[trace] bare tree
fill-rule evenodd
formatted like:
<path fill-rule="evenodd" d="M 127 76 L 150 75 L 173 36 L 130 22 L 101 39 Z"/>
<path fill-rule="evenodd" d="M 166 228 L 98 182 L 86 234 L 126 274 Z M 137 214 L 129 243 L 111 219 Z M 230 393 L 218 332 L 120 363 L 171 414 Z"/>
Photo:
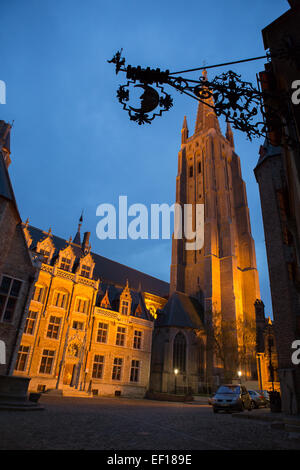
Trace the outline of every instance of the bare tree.
<path fill-rule="evenodd" d="M 208 333 L 210 337 L 210 343 L 216 358 L 221 364 L 223 369 L 225 381 L 230 381 L 237 376 L 238 369 L 241 368 L 244 375 L 248 376 L 254 371 L 255 365 L 256 339 L 256 330 L 255 323 L 247 319 L 228 320 L 224 319 L 224 315 L 220 312 L 215 311 L 208 316 L 209 320 L 207 323 L 208 329 Z"/>

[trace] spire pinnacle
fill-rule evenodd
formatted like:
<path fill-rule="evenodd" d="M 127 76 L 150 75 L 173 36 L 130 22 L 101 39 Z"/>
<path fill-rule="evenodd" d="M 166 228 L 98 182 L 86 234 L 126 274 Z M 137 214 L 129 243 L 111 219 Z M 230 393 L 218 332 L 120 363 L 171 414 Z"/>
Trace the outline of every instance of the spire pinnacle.
<path fill-rule="evenodd" d="M 73 240 L 73 243 L 75 243 L 79 245 L 81 245 L 81 239 L 80 232 L 83 220 L 83 209 L 81 215 L 81 217 L 80 215 L 78 226 L 77 232 Z"/>
<path fill-rule="evenodd" d="M 181 142 L 182 144 L 186 143 L 186 142 L 188 138 L 188 129 L 186 116 L 184 116 L 184 118 L 181 133 Z"/>
<path fill-rule="evenodd" d="M 220 132 L 220 128 L 218 119 L 214 110 L 214 101 L 212 95 L 205 99 L 200 97 L 201 101 L 199 101 L 197 113 L 195 129 L 195 133 L 204 130 L 204 131 L 213 128 Z M 207 72 L 205 68 L 202 72 L 202 79 L 204 83 L 207 81 Z M 208 87 L 204 86 L 203 91 L 211 92 Z"/>
<path fill-rule="evenodd" d="M 228 121 L 227 123 L 226 134 L 226 138 L 229 142 L 234 150 L 235 147 L 234 144 L 234 139 L 233 134 L 230 123 Z"/>

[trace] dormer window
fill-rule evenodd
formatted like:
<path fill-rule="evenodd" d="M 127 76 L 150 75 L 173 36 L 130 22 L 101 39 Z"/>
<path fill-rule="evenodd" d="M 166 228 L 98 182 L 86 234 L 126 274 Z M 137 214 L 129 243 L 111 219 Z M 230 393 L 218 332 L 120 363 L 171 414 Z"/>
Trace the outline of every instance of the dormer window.
<path fill-rule="evenodd" d="M 37 242 L 36 251 L 40 256 L 41 254 L 42 262 L 45 263 L 49 263 L 54 253 L 55 249 L 51 235 L 50 229 L 46 237 L 41 241 Z"/>
<path fill-rule="evenodd" d="M 129 302 L 127 301 L 122 301 L 121 309 L 121 313 L 124 315 L 128 315 L 129 306 Z"/>
<path fill-rule="evenodd" d="M 90 277 L 90 273 L 91 269 L 90 266 L 86 265 L 83 264 L 81 268 L 81 273 L 79 274 L 83 277 L 89 278 Z"/>
<path fill-rule="evenodd" d="M 43 262 L 46 263 L 47 263 L 50 256 L 50 251 L 42 249 L 38 252 L 43 256 Z"/>
<path fill-rule="evenodd" d="M 62 269 L 68 271 L 70 271 L 71 261 L 71 259 L 64 257 L 61 258 L 60 269 Z"/>

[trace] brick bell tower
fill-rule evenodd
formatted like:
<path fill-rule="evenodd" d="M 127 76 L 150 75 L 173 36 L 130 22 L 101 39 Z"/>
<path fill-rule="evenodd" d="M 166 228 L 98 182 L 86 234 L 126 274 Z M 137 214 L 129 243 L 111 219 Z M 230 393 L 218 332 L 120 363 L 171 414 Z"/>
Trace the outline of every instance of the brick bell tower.
<path fill-rule="evenodd" d="M 186 116 L 184 117 L 180 150 L 178 156 L 178 174 L 176 180 L 176 202 L 181 205 L 192 204 L 194 209 L 196 204 L 204 204 L 204 245 L 202 250 L 185 250 L 185 240 L 173 238 L 170 289 L 170 293 L 181 292 L 198 299 L 202 304 L 206 312 L 210 311 L 221 312 L 224 319 L 231 321 L 247 319 L 255 321 L 255 300 L 260 298 L 260 294 L 254 242 L 252 238 L 245 185 L 241 174 L 240 159 L 235 152 L 233 134 L 229 123 L 227 125 L 226 136 L 222 135 L 218 119 L 213 108 L 213 97 L 205 101 L 212 107 L 199 102 L 194 134 L 189 138 Z"/>

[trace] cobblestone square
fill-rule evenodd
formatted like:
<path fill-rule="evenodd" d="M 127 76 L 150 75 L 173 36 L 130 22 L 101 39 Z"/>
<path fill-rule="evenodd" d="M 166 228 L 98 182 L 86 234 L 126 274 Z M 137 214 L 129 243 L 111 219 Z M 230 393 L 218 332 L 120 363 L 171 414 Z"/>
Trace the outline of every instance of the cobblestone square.
<path fill-rule="evenodd" d="M 120 398 L 63 398 L 43 396 L 40 401 L 45 410 L 32 412 L 12 411 L 0 411 L 0 427 L 1 431 L 0 450 L 154 450 L 255 450 L 300 449 L 300 440 L 291 439 L 285 431 L 270 428 L 270 423 L 255 420 L 235 419 L 229 414 L 213 414 L 211 407 L 207 405 L 161 402 Z M 253 413 L 258 413 L 262 410 L 253 410 Z"/>

